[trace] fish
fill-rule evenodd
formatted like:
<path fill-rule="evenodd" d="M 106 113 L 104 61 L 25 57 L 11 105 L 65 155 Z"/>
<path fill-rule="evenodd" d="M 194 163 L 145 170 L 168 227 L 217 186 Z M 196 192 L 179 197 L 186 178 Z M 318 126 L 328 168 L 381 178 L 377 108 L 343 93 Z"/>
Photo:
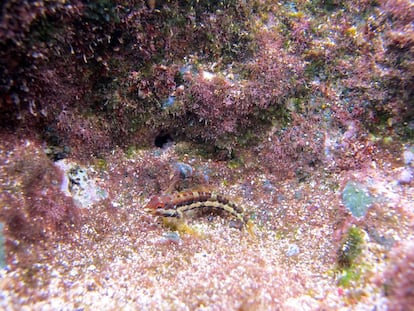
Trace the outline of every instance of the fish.
<path fill-rule="evenodd" d="M 158 195 L 151 198 L 144 208 L 145 211 L 156 216 L 180 218 L 184 218 L 185 213 L 196 210 L 212 209 L 213 210 L 221 210 L 230 214 L 243 223 L 247 223 L 247 219 L 244 214 L 242 207 L 228 199 L 226 197 L 211 191 L 185 191 L 167 195 Z"/>

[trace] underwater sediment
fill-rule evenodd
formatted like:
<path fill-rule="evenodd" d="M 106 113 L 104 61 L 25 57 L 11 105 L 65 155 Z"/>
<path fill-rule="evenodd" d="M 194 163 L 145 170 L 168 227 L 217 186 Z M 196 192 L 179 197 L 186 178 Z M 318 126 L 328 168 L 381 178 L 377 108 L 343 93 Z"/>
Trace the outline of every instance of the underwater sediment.
<path fill-rule="evenodd" d="M 414 124 L 413 86 L 414 8 L 411 1 L 121 1 L 8 1 L 1 5 L 0 42 L 0 308 L 46 310 L 98 309 L 185 310 L 409 310 L 412 305 L 413 280 Z M 146 205 L 158 211 L 148 213 Z"/>

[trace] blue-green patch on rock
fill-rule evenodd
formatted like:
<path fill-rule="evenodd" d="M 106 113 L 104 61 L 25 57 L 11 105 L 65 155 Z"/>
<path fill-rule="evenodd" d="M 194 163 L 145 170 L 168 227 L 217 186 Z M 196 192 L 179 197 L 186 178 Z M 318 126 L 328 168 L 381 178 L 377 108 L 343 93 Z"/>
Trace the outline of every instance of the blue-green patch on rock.
<path fill-rule="evenodd" d="M 342 192 L 342 200 L 346 208 L 351 212 L 354 217 L 361 217 L 365 216 L 368 210 L 371 206 L 373 202 L 373 198 L 371 197 L 369 192 L 367 188 L 363 184 L 353 181 L 348 181 Z"/>
<path fill-rule="evenodd" d="M 6 256 L 5 245 L 4 228 L 4 224 L 0 222 L 0 269 L 3 269 L 5 266 L 6 268 Z"/>

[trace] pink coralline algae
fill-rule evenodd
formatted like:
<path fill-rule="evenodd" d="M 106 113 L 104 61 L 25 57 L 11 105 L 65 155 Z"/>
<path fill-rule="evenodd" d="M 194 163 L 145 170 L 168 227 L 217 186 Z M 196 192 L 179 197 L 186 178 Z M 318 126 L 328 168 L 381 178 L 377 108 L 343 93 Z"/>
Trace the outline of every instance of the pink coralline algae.
<path fill-rule="evenodd" d="M 384 281 L 383 285 L 385 293 L 389 298 L 389 309 L 394 311 L 411 310 L 414 305 L 414 241 L 404 241 L 393 249 L 390 255 L 390 260 L 387 269 L 384 274 Z"/>
<path fill-rule="evenodd" d="M 0 171 L 0 177 L 2 181 L 0 200 L 2 206 L 0 210 L 0 216 L 7 226 L 7 230 L 11 239 L 34 240 L 53 237 L 58 232 L 69 230 L 79 219 L 79 214 L 71 198 L 61 191 L 60 186 L 62 179 L 62 173 L 45 154 L 38 143 L 29 139 L 20 141 L 16 144 L 12 137 L 3 135 L 3 148 L 1 158 L 3 164 Z"/>
<path fill-rule="evenodd" d="M 1 6 L 0 41 L 0 226 L 4 232 L 4 249 L 7 269 L 0 271 L 0 309 L 25 309 L 43 310 L 67 309 L 219 310 L 384 310 L 408 310 L 413 304 L 413 186 L 414 89 L 413 32 L 414 8 L 411 0 L 347 1 L 165 1 L 161 0 L 43 1 L 6 0 Z M 153 196 L 172 200 L 156 213 L 147 213 L 145 207 Z M 168 224 L 166 219 L 177 215 L 177 210 L 186 214 L 182 223 Z M 249 230 L 239 230 L 242 221 Z"/>

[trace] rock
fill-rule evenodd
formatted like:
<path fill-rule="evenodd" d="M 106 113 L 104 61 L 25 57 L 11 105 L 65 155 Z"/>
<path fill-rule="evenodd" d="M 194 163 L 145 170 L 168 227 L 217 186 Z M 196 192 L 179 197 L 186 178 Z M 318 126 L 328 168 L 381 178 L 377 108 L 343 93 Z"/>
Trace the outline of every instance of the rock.
<path fill-rule="evenodd" d="M 363 184 L 350 180 L 352 181 L 348 181 L 342 193 L 342 200 L 345 206 L 351 213 L 355 217 L 361 217 L 365 216 L 368 210 L 371 206 L 373 202 L 373 199 L 370 194 L 367 188 Z"/>

